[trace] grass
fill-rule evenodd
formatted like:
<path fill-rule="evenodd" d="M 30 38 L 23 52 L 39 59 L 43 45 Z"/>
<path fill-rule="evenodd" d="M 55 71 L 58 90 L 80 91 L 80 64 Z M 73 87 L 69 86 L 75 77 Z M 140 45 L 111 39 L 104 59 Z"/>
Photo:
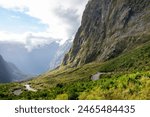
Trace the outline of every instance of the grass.
<path fill-rule="evenodd" d="M 108 100 L 115 99 L 150 99 L 150 71 L 145 71 L 147 72 L 139 72 L 127 74 L 110 74 L 105 76 L 105 75 L 100 78 L 100 80 L 96 81 L 86 80 L 88 81 L 80 81 L 72 82 L 68 84 L 56 84 L 58 85 L 49 89 L 48 88 L 40 90 L 37 92 L 32 92 L 24 91 L 20 96 L 16 96 L 11 93 L 6 89 L 14 86 L 7 85 L 6 87 L 3 87 L 3 91 L 1 91 L 0 96 L 1 99 L 42 99 L 50 100 L 52 99 L 61 100 L 68 100 L 66 99 L 73 100 L 79 100 L 77 99 L 84 100 L 94 100 L 98 99 L 104 100 L 104 99 Z"/>
<path fill-rule="evenodd" d="M 83 100 L 100 99 L 110 99 L 108 100 L 115 99 L 122 99 L 120 100 L 129 99 L 150 99 L 150 72 L 138 72 L 136 73 L 135 73 L 123 75 L 117 76 L 119 77 L 114 76 L 110 78 L 105 78 L 98 81 L 97 81 L 95 86 L 93 86 L 91 90 L 86 91 L 82 92 L 79 96 L 79 99 Z"/>

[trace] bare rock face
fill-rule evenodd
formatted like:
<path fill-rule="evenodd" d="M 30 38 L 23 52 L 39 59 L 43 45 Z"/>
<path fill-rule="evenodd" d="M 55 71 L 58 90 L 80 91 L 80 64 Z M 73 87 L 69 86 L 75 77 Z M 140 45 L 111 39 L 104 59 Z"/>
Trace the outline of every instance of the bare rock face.
<path fill-rule="evenodd" d="M 150 0 L 90 0 L 88 3 L 84 12 L 81 25 L 75 37 L 72 48 L 70 49 L 69 53 L 67 53 L 63 61 L 63 65 L 69 65 L 73 67 L 76 66 L 85 64 L 94 61 L 105 61 L 110 59 L 116 57 L 126 51 L 128 51 L 137 46 L 150 40 Z"/>

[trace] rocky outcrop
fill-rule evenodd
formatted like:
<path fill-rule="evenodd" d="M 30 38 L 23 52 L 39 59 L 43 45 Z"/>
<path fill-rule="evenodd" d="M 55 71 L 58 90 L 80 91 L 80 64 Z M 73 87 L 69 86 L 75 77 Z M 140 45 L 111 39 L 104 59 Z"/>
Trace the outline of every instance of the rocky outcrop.
<path fill-rule="evenodd" d="M 115 57 L 121 54 L 126 51 L 128 51 L 140 44 L 144 43 L 150 40 L 150 0 L 90 0 L 88 3 L 84 12 L 81 25 L 75 37 L 72 48 L 70 49 L 69 53 L 66 54 L 63 61 L 63 65 L 69 65 L 73 67 L 76 66 L 85 64 L 94 61 L 105 61 Z"/>

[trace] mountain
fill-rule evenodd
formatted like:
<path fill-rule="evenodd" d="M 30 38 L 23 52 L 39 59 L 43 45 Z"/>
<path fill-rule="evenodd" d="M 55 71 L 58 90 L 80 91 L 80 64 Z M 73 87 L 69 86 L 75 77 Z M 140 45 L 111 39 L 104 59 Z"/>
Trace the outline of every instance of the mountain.
<path fill-rule="evenodd" d="M 10 82 L 11 80 L 10 76 L 11 76 L 9 72 L 8 71 L 7 66 L 6 68 L 6 63 L 3 59 L 1 55 L 0 56 L 0 67 L 1 65 L 0 72 L 0 82 Z"/>
<path fill-rule="evenodd" d="M 84 12 L 81 25 L 75 37 L 72 48 L 71 49 L 66 55 L 63 61 L 63 65 L 78 66 L 94 61 L 100 61 L 98 62 L 106 61 L 110 59 L 114 58 L 126 52 L 131 50 L 136 47 L 150 40 L 149 35 L 150 37 L 150 0 L 90 0 L 88 3 Z"/>
<path fill-rule="evenodd" d="M 72 40 L 68 40 L 66 41 L 64 42 L 66 43 L 59 45 L 59 46 L 55 54 L 54 55 L 53 59 L 50 61 L 50 70 L 51 70 L 59 66 L 60 65 L 61 65 L 63 59 L 66 53 L 68 52 L 72 45 Z"/>
<path fill-rule="evenodd" d="M 0 43 L 0 54 L 3 56 L 6 61 L 10 61 L 10 62 L 15 64 L 20 70 L 27 74 L 32 75 L 37 75 L 47 71 L 47 70 L 56 68 L 61 62 L 62 61 L 65 54 L 70 48 L 72 42 L 70 42 L 69 40 L 62 44 L 60 46 L 59 42 L 53 41 L 52 43 L 44 45 L 45 46 L 40 46 L 36 48 L 32 49 L 34 50 L 28 51 L 25 47 L 25 45 L 17 43 L 1 42 Z"/>
<path fill-rule="evenodd" d="M 32 75 L 36 75 L 44 72 L 48 70 L 49 68 L 49 63 L 53 57 L 53 56 L 56 52 L 56 51 L 59 46 L 59 44 L 55 42 L 52 43 L 44 46 L 39 46 L 39 47 L 32 50 L 33 51 L 28 51 L 23 44 L 16 43 L 12 43 L 2 42 L 0 44 L 0 53 L 4 58 L 6 61 L 10 61 L 10 62 L 15 64 L 20 70 L 27 74 Z"/>
<path fill-rule="evenodd" d="M 26 78 L 27 76 L 22 73 L 14 64 L 6 62 L 2 57 L 0 54 L 0 83 L 5 83 L 17 81 L 20 81 Z"/>

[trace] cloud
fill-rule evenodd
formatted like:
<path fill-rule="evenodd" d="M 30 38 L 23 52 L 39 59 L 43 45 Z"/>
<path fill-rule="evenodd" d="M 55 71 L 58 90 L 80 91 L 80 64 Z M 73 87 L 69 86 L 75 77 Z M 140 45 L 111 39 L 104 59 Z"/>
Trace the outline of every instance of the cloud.
<path fill-rule="evenodd" d="M 8 32 L 0 32 L 0 38 L 1 36 L 0 41 L 3 42 L 20 43 L 24 45 L 25 47 L 29 52 L 36 48 L 49 44 L 55 41 L 60 41 L 59 39 L 55 39 L 51 37 L 50 36 L 48 33 L 44 32 L 37 33 L 27 32 L 23 34 L 16 34 Z"/>
<path fill-rule="evenodd" d="M 11 41 L 14 42 L 25 43 L 24 37 L 24 33 L 23 35 L 21 34 L 22 35 L 8 32 L 5 32 L 1 31 L 0 34 L 0 41 L 5 41 L 5 42 L 9 41 L 7 42 Z"/>
<path fill-rule="evenodd" d="M 78 13 L 77 15 L 77 10 L 75 9 L 69 9 L 71 8 L 66 9 L 62 8 L 64 7 L 60 7 L 56 9 L 55 10 L 56 15 L 60 18 L 58 19 L 61 19 L 64 24 L 69 26 L 68 27 L 67 29 L 66 27 L 66 32 L 69 33 L 67 34 L 71 36 L 74 35 L 75 31 L 76 31 L 80 24 L 80 22 L 79 17 L 80 17 Z M 71 38 L 70 36 L 69 38 Z"/>
<path fill-rule="evenodd" d="M 10 34 L 12 35 L 8 37 L 10 38 L 13 37 L 13 40 L 19 41 L 20 42 L 22 40 L 16 40 L 20 38 L 20 39 L 23 38 L 23 42 L 29 45 L 37 45 L 34 43 L 46 43 L 46 40 L 57 39 L 66 40 L 72 38 L 75 34 L 80 24 L 83 11 L 88 0 L 0 0 L 0 7 L 7 8 L 5 9 L 15 10 L 26 14 L 32 17 L 39 19 L 42 24 L 44 24 L 48 25 L 48 28 L 44 31 L 46 32 L 41 32 L 40 36 L 43 37 L 45 37 L 45 35 L 48 35 L 48 38 L 37 38 L 39 34 L 34 34 L 31 31 L 32 35 L 32 36 L 30 34 L 30 37 L 26 38 L 29 33 L 25 32 L 23 33 L 25 34 Z M 35 35 L 36 39 L 31 38 L 33 35 Z M 26 43 L 25 39 L 26 40 L 31 43 Z M 6 32 L 2 34 L 4 35 L 6 34 Z M 8 38 L 7 36 L 6 41 Z M 30 41 L 28 40 L 31 39 Z"/>
<path fill-rule="evenodd" d="M 30 52 L 31 51 L 36 48 L 46 45 L 47 45 L 57 40 L 58 42 L 59 40 L 60 39 L 55 39 L 51 38 L 48 34 L 44 33 L 40 33 L 42 34 L 38 33 L 32 34 L 33 33 L 28 33 L 26 36 L 25 48 Z"/>

